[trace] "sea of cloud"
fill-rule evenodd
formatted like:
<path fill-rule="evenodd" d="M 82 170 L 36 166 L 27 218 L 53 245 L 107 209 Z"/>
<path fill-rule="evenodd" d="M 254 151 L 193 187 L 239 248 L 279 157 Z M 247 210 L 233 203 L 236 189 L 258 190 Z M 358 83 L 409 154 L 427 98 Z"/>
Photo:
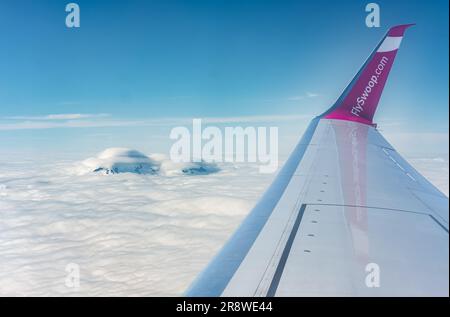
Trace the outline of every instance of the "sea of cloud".
<path fill-rule="evenodd" d="M 78 173 L 79 162 L 60 160 L 9 160 L 0 161 L 0 295 L 71 296 L 119 296 L 171 296 L 180 295 L 223 244 L 249 211 L 275 175 L 259 173 L 257 165 L 245 165 L 221 164 L 218 172 L 205 175 L 166 173 L 139 175 L 130 173 L 107 175 L 101 173 Z M 409 161 L 444 192 L 448 195 L 449 158 L 416 159 Z M 67 267 L 71 262 L 79 266 L 81 279 L 80 289 L 66 287 Z"/>
<path fill-rule="evenodd" d="M 172 167 L 172 173 L 161 173 L 156 175 L 85 173 L 79 173 L 79 163 L 68 161 L 49 162 L 23 161 L 18 160 L 0 163 L 0 295 L 34 295 L 41 296 L 72 295 L 121 295 L 168 296 L 181 294 L 241 221 L 274 175 L 260 174 L 257 166 L 241 165 L 223 165 L 217 173 L 206 175 L 175 173 Z M 65 283 L 67 276 L 66 267 L 73 262 L 80 267 L 81 282 L 79 289 L 69 288 Z"/>

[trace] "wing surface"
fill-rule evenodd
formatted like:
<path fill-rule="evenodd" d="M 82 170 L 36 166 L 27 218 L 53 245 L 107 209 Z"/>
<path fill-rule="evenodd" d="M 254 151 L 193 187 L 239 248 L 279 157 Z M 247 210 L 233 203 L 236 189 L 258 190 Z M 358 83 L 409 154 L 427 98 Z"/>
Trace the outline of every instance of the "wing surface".
<path fill-rule="evenodd" d="M 411 25 L 402 25 L 391 28 L 338 100 L 328 111 L 313 120 L 302 138 L 270 187 L 234 234 L 203 272 L 197 278 L 187 292 L 186 296 L 449 296 L 449 211 L 448 198 L 416 171 L 380 134 L 373 123 L 373 117 L 385 83 L 405 31 Z"/>

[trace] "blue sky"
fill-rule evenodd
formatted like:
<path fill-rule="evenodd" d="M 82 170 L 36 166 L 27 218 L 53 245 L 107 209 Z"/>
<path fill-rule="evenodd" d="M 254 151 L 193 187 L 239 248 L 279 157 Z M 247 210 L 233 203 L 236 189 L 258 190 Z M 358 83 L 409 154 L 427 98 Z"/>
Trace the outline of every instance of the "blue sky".
<path fill-rule="evenodd" d="M 203 1 L 199 0 L 179 1 L 77 1 L 81 9 L 81 29 L 68 29 L 65 25 L 65 6 L 69 1 L 1 0 L 0 8 L 0 123 L 20 123 L 33 117 L 54 114 L 109 114 L 109 120 L 132 120 L 139 118 L 251 116 L 266 115 L 317 115 L 332 104 L 389 27 L 396 24 L 415 22 L 416 26 L 407 33 L 386 87 L 376 119 L 381 122 L 396 122 L 405 131 L 448 134 L 449 84 L 448 70 L 449 66 L 448 1 L 377 1 L 381 8 L 381 28 L 365 27 L 365 5 L 370 1 L 255 1 L 243 0 Z M 27 144 L 60 143 L 81 135 L 106 133 L 112 138 L 119 134 L 123 143 L 132 132 L 123 133 L 124 127 L 101 128 L 0 131 L 0 141 L 8 148 L 27 139 Z"/>

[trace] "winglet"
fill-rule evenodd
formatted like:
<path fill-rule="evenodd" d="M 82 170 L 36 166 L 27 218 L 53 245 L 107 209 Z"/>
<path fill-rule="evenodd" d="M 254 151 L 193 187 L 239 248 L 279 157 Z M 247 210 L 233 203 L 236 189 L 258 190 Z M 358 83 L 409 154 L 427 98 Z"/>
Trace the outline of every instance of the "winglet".
<path fill-rule="evenodd" d="M 406 29 L 415 24 L 406 24 L 392 27 L 383 38 L 359 71 L 336 102 L 330 109 L 320 116 L 321 118 L 345 120 L 348 121 L 354 121 L 366 124 L 373 125 L 373 118 L 384 87 Z"/>

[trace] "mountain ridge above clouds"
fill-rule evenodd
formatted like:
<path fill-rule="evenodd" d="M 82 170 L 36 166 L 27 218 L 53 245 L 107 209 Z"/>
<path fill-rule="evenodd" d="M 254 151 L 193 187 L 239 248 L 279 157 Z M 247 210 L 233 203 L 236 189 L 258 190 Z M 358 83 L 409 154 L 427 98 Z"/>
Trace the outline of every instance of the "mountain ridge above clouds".
<path fill-rule="evenodd" d="M 219 172 L 221 170 L 216 164 L 203 161 L 199 162 L 176 163 L 170 160 L 166 155 L 155 153 L 148 155 L 136 150 L 127 148 L 115 147 L 113 148 L 108 148 L 101 152 L 96 157 L 91 157 L 77 163 L 75 170 L 76 174 L 100 173 L 108 175 L 111 174 L 130 173 L 139 174 L 157 174 L 165 176 L 186 175 L 206 175 Z"/>

